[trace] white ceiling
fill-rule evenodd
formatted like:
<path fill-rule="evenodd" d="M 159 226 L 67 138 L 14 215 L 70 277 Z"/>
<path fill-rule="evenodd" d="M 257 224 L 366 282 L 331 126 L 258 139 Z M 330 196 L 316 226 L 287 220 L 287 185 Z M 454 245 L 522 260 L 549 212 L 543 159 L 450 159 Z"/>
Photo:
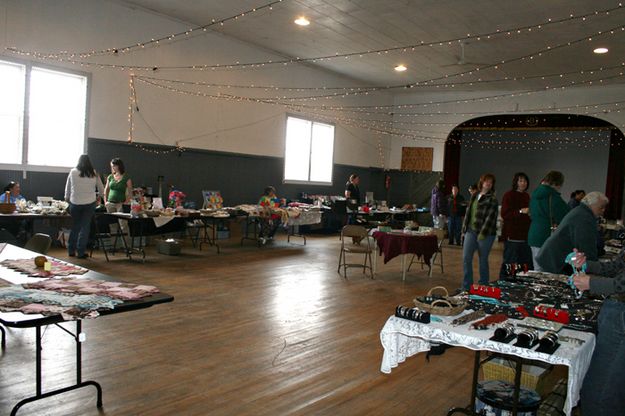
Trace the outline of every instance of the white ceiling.
<path fill-rule="evenodd" d="M 273 52 L 285 57 L 314 57 L 374 50 L 465 37 L 469 34 L 479 34 L 538 24 L 551 18 L 555 20 L 618 7 L 619 1 L 597 0 L 382 0 L 284 0 L 271 8 L 253 13 L 210 29 L 256 46 L 268 52 Z M 598 32 L 625 25 L 625 6 L 608 14 L 600 13 L 582 20 L 568 21 L 487 39 L 465 41 L 465 64 L 458 64 L 461 47 L 458 41 L 401 52 L 393 52 L 318 61 L 313 64 L 356 80 L 364 85 L 402 85 L 428 80 L 471 70 L 482 64 L 493 64 L 531 54 L 546 48 L 580 39 L 584 41 L 526 60 L 509 63 L 461 77 L 450 77 L 450 82 L 500 79 L 506 77 L 558 74 L 622 64 L 625 53 L 625 32 L 620 29 L 607 36 L 597 36 Z M 120 3 L 143 8 L 195 26 L 199 26 L 267 4 L 270 0 L 119 0 Z M 527 90 L 610 77 L 605 83 L 624 83 L 625 77 L 618 76 L 619 69 L 542 79 L 457 85 L 456 89 L 476 90 L 493 89 Z M 312 21 L 308 27 L 297 27 L 292 21 L 303 14 Z M 592 54 L 596 46 L 607 46 L 611 51 L 604 55 Z M 402 73 L 393 72 L 393 66 L 404 63 L 409 69 Z"/>

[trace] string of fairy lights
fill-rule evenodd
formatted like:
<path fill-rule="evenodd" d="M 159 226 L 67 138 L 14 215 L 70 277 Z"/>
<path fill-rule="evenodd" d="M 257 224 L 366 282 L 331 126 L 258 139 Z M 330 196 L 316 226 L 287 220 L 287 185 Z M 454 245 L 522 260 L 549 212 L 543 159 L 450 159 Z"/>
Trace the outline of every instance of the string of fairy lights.
<path fill-rule="evenodd" d="M 528 62 L 558 50 L 625 32 L 625 25 L 619 25 L 600 31 L 595 31 L 582 37 L 555 45 L 549 45 L 535 52 L 458 72 L 400 85 L 363 86 L 307 87 L 225 84 L 211 82 L 161 78 L 131 74 L 129 81 L 128 143 L 143 151 L 158 154 L 181 153 L 185 150 L 178 139 L 173 147 L 162 148 L 144 145 L 135 141 L 137 119 L 141 120 L 145 126 L 159 141 L 163 142 L 140 112 L 136 82 L 175 93 L 210 99 L 273 105 L 295 112 L 369 131 L 376 137 L 381 166 L 385 166 L 382 136 L 390 136 L 443 144 L 449 137 L 436 136 L 439 132 L 401 127 L 406 125 L 453 126 L 459 123 L 429 121 L 401 120 L 396 118 L 451 116 L 461 117 L 492 113 L 492 111 L 451 111 L 409 112 L 404 110 L 419 108 L 439 108 L 443 106 L 487 102 L 586 85 L 601 85 L 624 76 L 625 62 L 616 65 L 558 73 L 519 76 L 485 77 L 481 75 L 490 70 L 495 71 L 508 64 Z M 221 26 L 262 10 L 270 10 L 284 0 L 277 0 L 232 16 L 165 36 L 156 37 L 124 46 L 78 52 L 64 51 L 49 53 L 25 50 L 15 47 L 7 48 L 8 52 L 36 59 L 57 61 L 88 67 L 129 71 L 194 70 L 236 70 L 319 62 L 341 58 L 347 59 L 392 53 L 411 53 L 419 48 L 454 45 L 458 42 L 478 41 L 499 37 L 509 37 L 534 32 L 556 24 L 584 22 L 590 19 L 623 12 L 622 2 L 613 7 L 578 15 L 571 14 L 560 19 L 549 19 L 536 24 L 475 34 L 434 41 L 421 40 L 410 45 L 309 57 L 296 57 L 278 60 L 176 66 L 138 65 L 87 61 L 91 57 L 119 56 L 143 49 L 157 47 L 193 38 L 208 32 L 214 26 Z M 451 90 L 458 87 L 510 81 L 565 79 L 581 75 L 585 77 L 583 81 L 573 80 L 530 90 L 492 94 L 484 96 L 413 103 L 378 105 L 310 105 L 307 101 L 331 100 L 364 96 L 377 92 L 417 88 L 434 88 L 438 90 Z M 527 132 L 513 132 L 509 141 L 498 140 L 496 131 L 483 134 L 481 138 L 461 141 L 468 147 L 519 148 L 538 150 L 541 146 L 563 148 L 574 146 L 584 148 L 596 143 L 597 129 L 590 128 L 573 134 L 568 130 L 557 130 L 538 135 Z M 603 114 L 621 111 L 624 101 L 543 107 L 533 109 L 497 111 L 502 114 L 513 114 L 523 112 L 560 112 L 569 110 L 584 114 Z M 238 89 L 282 94 L 265 97 L 230 93 Z M 211 94 L 197 88 L 221 90 Z M 470 80 L 456 80 L 470 75 L 477 78 Z M 366 116 L 386 116 L 388 119 L 373 119 Z M 177 86 L 190 86 L 192 90 L 184 89 Z M 348 112 L 358 116 L 346 116 Z"/>
<path fill-rule="evenodd" d="M 76 55 L 81 58 L 93 56 L 97 54 L 119 54 L 120 50 L 126 52 L 144 48 L 149 45 L 159 46 L 161 40 L 175 40 L 176 34 L 144 42 L 138 42 L 130 47 L 116 48 L 110 48 L 82 53 L 73 53 L 65 51 L 58 53 L 49 53 L 25 50 L 15 47 L 7 47 L 7 51 L 16 54 L 40 59 L 53 60 L 89 67 L 107 68 L 136 71 L 173 70 L 243 69 L 260 68 L 272 65 L 279 65 L 283 66 L 302 63 L 316 63 L 341 58 L 348 59 L 354 57 L 362 57 L 370 55 L 380 55 L 395 52 L 403 53 L 414 52 L 417 48 L 449 45 L 453 45 L 461 41 L 479 41 L 501 36 L 514 36 L 542 29 L 551 25 L 579 21 L 583 22 L 596 17 L 609 15 L 614 12 L 620 12 L 624 9 L 621 2 L 614 7 L 579 15 L 570 14 L 566 17 L 558 19 L 551 19 L 535 24 L 477 34 L 469 33 L 465 36 L 451 38 L 442 40 L 428 41 L 422 40 L 414 44 L 394 47 L 351 52 L 304 58 L 298 57 L 280 60 L 269 60 L 246 63 L 237 62 L 225 64 L 208 64 L 173 66 L 145 65 L 131 65 L 100 63 L 75 59 Z M 621 28 L 617 27 L 598 32 L 590 36 L 601 36 L 606 33 L 613 32 Z M 177 35 L 189 36 L 194 32 L 190 29 Z M 237 20 L 241 15 L 237 17 L 226 18 L 228 20 Z M 201 27 L 206 30 L 212 23 Z"/>
<path fill-rule="evenodd" d="M 402 117 L 420 115 L 472 115 L 479 114 L 479 112 L 464 113 L 454 112 L 398 112 L 389 110 L 399 110 L 407 108 L 438 106 L 453 104 L 464 104 L 480 102 L 486 102 L 499 99 L 526 96 L 551 90 L 563 90 L 572 86 L 602 84 L 606 81 L 625 77 L 625 71 L 620 71 L 618 74 L 598 79 L 591 79 L 578 82 L 574 81 L 550 87 L 549 86 L 530 90 L 501 93 L 487 96 L 437 101 L 432 100 L 422 103 L 398 104 L 367 106 L 315 106 L 291 103 L 286 100 L 277 100 L 266 98 L 250 97 L 219 92 L 211 94 L 200 91 L 190 91 L 162 84 L 140 77 L 136 77 L 136 81 L 158 88 L 181 94 L 207 98 L 270 104 L 285 105 L 294 110 L 317 110 L 339 112 L 348 112 L 369 115 L 381 114 Z M 546 108 L 551 111 L 554 108 Z"/>
<path fill-rule="evenodd" d="M 134 83 L 134 78 L 130 76 L 129 85 L 130 92 L 129 99 L 128 115 L 129 131 L 127 141 L 128 144 L 132 145 L 138 149 L 145 152 L 160 155 L 175 153 L 182 154 L 186 149 L 177 142 L 174 147 L 164 146 L 167 148 L 158 148 L 150 146 L 146 146 L 140 143 L 134 141 L 135 127 L 135 113 L 139 113 L 139 108 L 137 95 Z M 143 118 L 144 122 L 150 130 L 154 133 L 152 129 Z"/>
<path fill-rule="evenodd" d="M 187 40 L 199 35 L 205 34 L 212 26 L 223 26 L 228 23 L 261 11 L 269 10 L 273 10 L 273 6 L 283 2 L 283 0 L 277 0 L 222 19 L 212 19 L 209 23 L 199 26 L 191 27 L 179 32 L 164 36 L 154 37 L 147 41 L 141 41 L 125 46 L 110 47 L 103 49 L 94 49 L 84 52 L 80 52 L 62 51 L 51 53 L 24 50 L 19 48 L 13 47 L 6 48 L 7 50 L 21 55 L 34 57 L 39 59 L 58 60 L 64 57 L 71 57 L 88 58 L 93 56 L 126 54 L 152 46 L 153 47 L 161 46 L 168 41 L 172 41 Z M 599 11 L 600 14 L 607 13 L 616 10 L 616 8 Z"/>
<path fill-rule="evenodd" d="M 437 142 L 441 143 L 446 141 L 448 137 L 438 137 L 430 135 L 433 132 L 426 132 L 418 130 L 413 130 L 389 128 L 388 125 L 393 123 L 388 120 L 371 120 L 355 118 L 345 118 L 339 116 L 307 111 L 305 114 L 319 119 L 342 123 L 346 125 L 366 130 L 378 135 L 387 135 L 416 140 L 425 141 Z M 563 137 L 559 141 L 552 137 L 545 140 L 537 140 L 532 148 L 538 149 L 555 144 L 564 144 L 577 143 L 581 146 L 588 146 L 588 142 L 592 140 L 592 136 L 584 134 L 575 138 Z M 599 103 L 561 107 L 534 108 L 530 110 L 533 112 L 544 111 L 563 111 L 566 109 L 575 109 L 580 113 L 582 108 L 589 109 L 595 109 L 601 106 L 612 105 L 622 105 L 622 101 L 617 102 Z M 136 95 L 136 90 L 134 82 L 134 77 L 131 77 L 131 102 L 129 116 L 131 123 L 129 135 L 129 142 L 133 142 L 134 123 L 132 125 L 132 111 L 138 111 Z M 206 98 L 231 100 L 233 98 L 226 94 L 219 94 L 215 95 L 203 94 L 202 97 Z M 288 103 L 278 103 L 267 101 L 266 104 L 278 105 L 282 105 L 289 110 L 297 111 L 300 109 L 294 108 Z M 523 147 L 527 147 L 525 143 L 519 142 L 514 142 L 513 145 L 519 145 Z M 176 147 L 171 150 L 172 152 L 177 151 L 182 148 L 176 143 Z M 496 142 L 494 145 L 501 147 L 503 144 Z M 554 132 L 544 133 L 554 136 Z M 495 137 L 493 133 L 490 133 L 491 137 Z M 239 97 L 237 101 L 244 100 Z M 484 112 L 484 114 L 489 114 L 492 112 Z M 477 115 L 474 112 L 470 115 Z M 526 138 L 528 133 L 524 133 Z M 483 145 L 487 143 L 478 143 Z M 469 146 L 473 146 L 472 142 Z"/>
<path fill-rule="evenodd" d="M 266 92 L 275 91 L 300 92 L 311 91 L 324 91 L 345 90 L 349 91 L 351 96 L 356 92 L 371 92 L 381 90 L 387 90 L 413 88 L 425 87 L 430 88 L 434 87 L 438 89 L 442 88 L 449 89 L 455 88 L 461 86 L 471 86 L 501 82 L 537 80 L 546 80 L 549 78 L 561 78 L 573 75 L 583 75 L 612 70 L 625 68 L 625 62 L 622 62 L 617 65 L 596 67 L 573 71 L 522 76 L 505 76 L 501 78 L 487 79 L 478 78 L 477 80 L 471 81 L 448 82 L 442 83 L 427 83 L 418 82 L 410 85 L 410 87 L 405 84 L 363 87 L 359 86 L 344 86 L 330 87 L 326 86 L 316 87 L 288 87 L 273 85 L 258 85 L 250 84 L 246 85 L 238 84 L 228 84 L 176 79 L 169 79 L 139 75 L 135 75 L 137 79 L 143 79 L 160 83 L 188 85 L 230 90 L 233 89 L 241 89 L 262 90 Z M 306 100 L 311 97 L 287 97 L 283 96 L 274 98 L 279 99 L 285 98 Z M 335 98 L 340 95 L 338 92 L 336 97 L 327 96 L 328 98 Z M 326 96 L 317 96 L 316 98 L 322 97 L 326 99 Z"/>

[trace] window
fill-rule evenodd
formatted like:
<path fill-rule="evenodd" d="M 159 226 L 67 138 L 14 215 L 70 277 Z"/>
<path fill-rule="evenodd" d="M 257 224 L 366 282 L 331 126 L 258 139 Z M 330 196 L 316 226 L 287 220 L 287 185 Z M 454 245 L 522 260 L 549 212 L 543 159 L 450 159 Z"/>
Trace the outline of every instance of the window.
<path fill-rule="evenodd" d="M 85 134 L 87 91 L 87 77 L 83 75 L 12 62 L 0 61 L 0 135 L 3 139 L 3 150 L 0 154 L 0 168 L 7 168 L 52 171 L 74 166 L 78 158 L 85 151 Z"/>
<path fill-rule="evenodd" d="M 334 140 L 334 126 L 326 124 L 289 116 L 287 118 L 285 152 L 284 181 L 294 183 L 332 184 Z"/>

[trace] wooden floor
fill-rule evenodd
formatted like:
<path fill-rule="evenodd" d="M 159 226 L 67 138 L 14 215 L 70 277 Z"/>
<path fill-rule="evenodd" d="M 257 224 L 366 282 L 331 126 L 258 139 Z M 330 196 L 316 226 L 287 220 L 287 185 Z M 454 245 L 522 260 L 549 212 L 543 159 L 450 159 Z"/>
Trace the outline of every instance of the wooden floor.
<path fill-rule="evenodd" d="M 78 263 L 128 282 L 152 284 L 175 296 L 175 302 L 145 310 L 84 321 L 87 340 L 83 348 L 83 378 L 100 381 L 104 391 L 104 408 L 100 413 L 95 406 L 95 390 L 90 387 L 24 406 L 18 415 L 291 415 L 445 415 L 449 407 L 468 404 L 473 353 L 463 348 L 454 348 L 428 362 L 423 354 L 411 358 L 387 375 L 379 372 L 383 352 L 378 333 L 397 304 L 409 305 L 413 296 L 424 293 L 432 286 L 443 285 L 452 290 L 461 284 L 461 247 L 444 247 L 445 275 L 436 269 L 432 278 L 416 266 L 402 283 L 399 258 L 384 265 L 380 257 L 377 279 L 364 278 L 361 270 L 351 269 L 347 280 L 337 274 L 339 241 L 337 236 L 309 236 L 307 245 L 288 244 L 282 234 L 274 243 L 258 249 L 249 242 L 242 248 L 234 238 L 225 242 L 219 255 L 210 247 L 201 251 L 185 245 L 181 257 L 162 256 L 150 249 L 146 263 L 129 262 L 118 254 L 108 264 L 100 252 Z M 14 404 L 34 392 L 34 330 L 9 329 L 7 349 L 0 354 L 0 415 L 8 415 Z M 44 390 L 56 388 L 74 378 L 73 340 L 57 327 L 48 327 L 43 340 Z M 491 276 L 496 276 L 501 260 L 501 249 L 497 244 L 491 254 Z M 64 251 L 55 249 L 50 254 L 65 259 Z"/>

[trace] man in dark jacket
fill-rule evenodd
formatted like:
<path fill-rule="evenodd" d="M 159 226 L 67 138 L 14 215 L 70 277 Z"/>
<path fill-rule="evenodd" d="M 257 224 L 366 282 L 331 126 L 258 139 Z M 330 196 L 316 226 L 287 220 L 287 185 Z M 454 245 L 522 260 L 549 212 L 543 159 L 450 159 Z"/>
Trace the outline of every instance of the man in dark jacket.
<path fill-rule="evenodd" d="M 609 201 L 605 195 L 599 192 L 591 192 L 583 198 L 580 205 L 568 213 L 559 225 L 555 233 L 545 241 L 536 258 L 542 270 L 554 273 L 561 273 L 565 264 L 565 258 L 575 248 L 584 253 L 589 261 L 598 261 L 597 237 L 598 239 L 597 218 L 602 216 Z"/>

